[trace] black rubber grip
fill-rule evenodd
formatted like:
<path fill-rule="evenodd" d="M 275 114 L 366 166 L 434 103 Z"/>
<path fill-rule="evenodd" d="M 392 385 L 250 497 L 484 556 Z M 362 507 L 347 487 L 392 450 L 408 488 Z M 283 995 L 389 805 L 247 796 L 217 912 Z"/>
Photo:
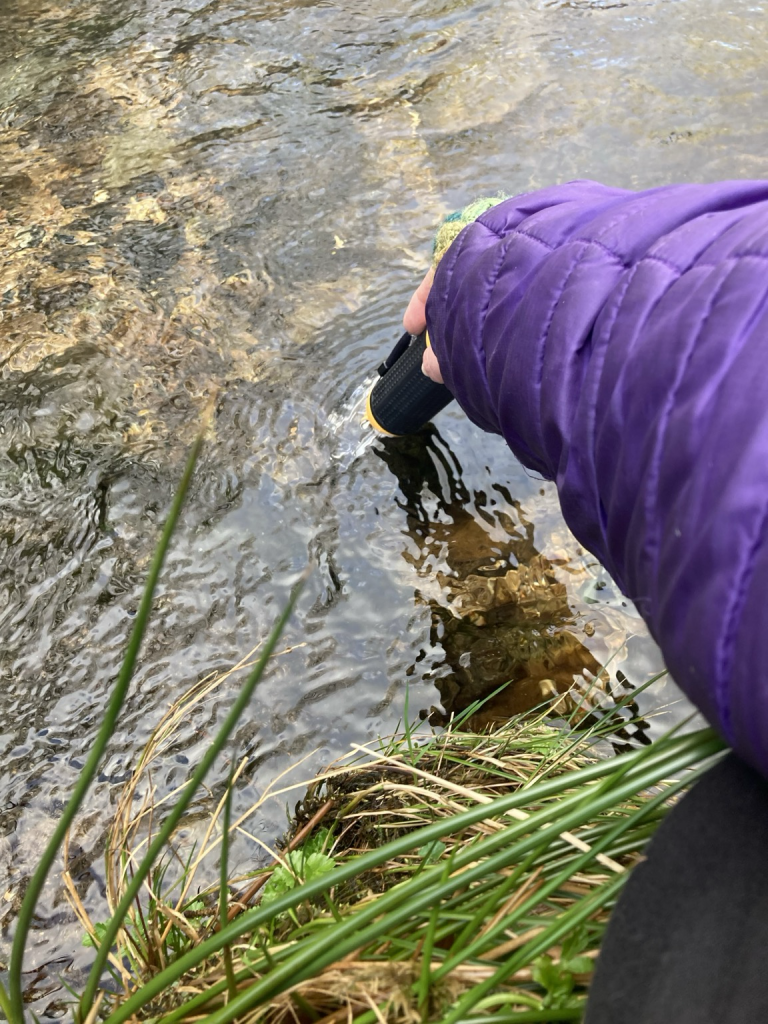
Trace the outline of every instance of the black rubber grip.
<path fill-rule="evenodd" d="M 424 375 L 421 368 L 423 355 L 426 348 L 425 334 L 422 334 L 410 344 L 380 378 L 372 389 L 370 397 L 370 411 L 377 423 L 385 432 L 395 435 L 403 435 L 416 432 L 452 401 L 453 395 L 444 385 L 436 383 Z"/>

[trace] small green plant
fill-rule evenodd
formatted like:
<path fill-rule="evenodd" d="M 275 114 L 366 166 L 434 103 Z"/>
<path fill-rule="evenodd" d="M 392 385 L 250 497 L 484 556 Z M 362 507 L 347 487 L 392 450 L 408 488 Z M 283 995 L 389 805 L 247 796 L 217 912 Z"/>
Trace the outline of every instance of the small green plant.
<path fill-rule="evenodd" d="M 95 947 L 101 944 L 107 929 L 108 922 L 96 922 L 93 926 L 93 934 L 86 934 L 82 940 L 82 945 L 86 947 Z"/>
<path fill-rule="evenodd" d="M 298 849 L 287 853 L 283 862 L 274 869 L 264 888 L 261 902 L 261 906 L 267 906 L 274 902 L 281 896 L 291 891 L 300 885 L 322 878 L 336 867 L 336 860 L 324 852 L 329 835 L 328 830 L 320 830 L 317 834 L 309 839 Z"/>
<path fill-rule="evenodd" d="M 417 851 L 418 855 L 423 861 L 426 864 L 432 863 L 440 859 L 446 851 L 447 847 L 443 842 L 435 841 L 422 847 Z"/>
<path fill-rule="evenodd" d="M 559 1009 L 565 1007 L 572 1001 L 577 975 L 589 975 L 593 971 L 594 963 L 590 957 L 582 954 L 590 945 L 587 928 L 583 926 L 576 929 L 563 941 L 561 953 L 557 959 L 545 953 L 535 959 L 532 966 L 532 979 L 546 991 L 543 1006 L 548 1009 Z"/>

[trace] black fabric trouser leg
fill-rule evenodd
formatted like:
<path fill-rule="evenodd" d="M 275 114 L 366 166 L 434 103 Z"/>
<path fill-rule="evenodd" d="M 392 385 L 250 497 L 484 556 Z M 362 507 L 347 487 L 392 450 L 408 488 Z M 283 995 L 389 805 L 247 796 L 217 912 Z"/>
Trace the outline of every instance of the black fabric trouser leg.
<path fill-rule="evenodd" d="M 768 783 L 731 754 L 706 773 L 665 819 L 650 845 L 646 859 L 635 868 L 611 918 L 600 954 L 584 1024 L 768 1024 Z"/>

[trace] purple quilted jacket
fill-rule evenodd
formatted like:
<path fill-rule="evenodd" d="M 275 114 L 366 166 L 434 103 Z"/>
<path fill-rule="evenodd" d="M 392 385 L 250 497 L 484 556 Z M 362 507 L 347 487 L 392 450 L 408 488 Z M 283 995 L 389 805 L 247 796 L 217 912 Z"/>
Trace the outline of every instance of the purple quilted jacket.
<path fill-rule="evenodd" d="M 440 262 L 427 307 L 428 328 L 446 383 L 472 420 L 485 430 L 501 434 L 522 463 L 556 482 L 565 519 L 576 537 L 601 560 L 643 615 L 676 681 L 740 754 L 768 776 L 768 212 L 768 181 L 736 181 L 705 185 L 678 185 L 634 193 L 580 181 L 514 197 L 489 210 L 461 233 Z"/>

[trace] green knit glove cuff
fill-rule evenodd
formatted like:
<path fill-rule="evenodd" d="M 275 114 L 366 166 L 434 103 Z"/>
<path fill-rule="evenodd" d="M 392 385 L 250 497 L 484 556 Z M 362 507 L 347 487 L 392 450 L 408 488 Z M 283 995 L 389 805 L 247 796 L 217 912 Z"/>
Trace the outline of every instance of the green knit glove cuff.
<path fill-rule="evenodd" d="M 443 221 L 436 234 L 433 246 L 433 267 L 437 266 L 441 258 L 464 227 L 475 220 L 482 214 L 508 197 L 503 194 L 492 198 L 480 198 L 469 204 L 462 210 L 448 215 Z"/>

